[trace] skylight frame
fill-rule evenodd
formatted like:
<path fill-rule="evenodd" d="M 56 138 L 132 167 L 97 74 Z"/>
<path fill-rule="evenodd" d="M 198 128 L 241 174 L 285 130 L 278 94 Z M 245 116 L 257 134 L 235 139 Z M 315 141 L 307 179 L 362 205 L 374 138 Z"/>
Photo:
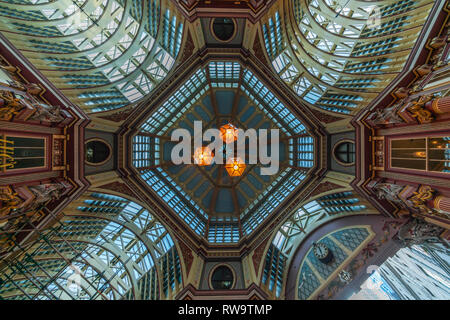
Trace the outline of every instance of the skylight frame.
<path fill-rule="evenodd" d="M 211 243 L 238 243 L 243 236 L 250 235 L 269 215 L 266 207 L 260 207 L 261 198 L 268 198 L 271 205 L 269 209 L 271 213 L 307 176 L 306 171 L 315 166 L 314 151 L 316 140 L 307 133 L 307 129 L 302 123 L 248 68 L 244 68 L 239 61 L 225 60 L 212 60 L 196 71 L 180 86 L 178 90 L 168 97 L 156 111 L 144 121 L 141 127 L 142 135 L 138 134 L 133 137 L 133 142 L 132 161 L 134 166 L 153 191 L 157 193 L 196 234 L 207 239 Z M 199 99 L 206 94 L 213 88 L 227 87 L 228 83 L 232 87 L 237 87 L 251 99 L 257 107 L 261 110 L 289 137 L 295 137 L 295 146 L 296 150 L 295 159 L 290 162 L 292 166 L 300 166 L 306 170 L 285 169 L 271 185 L 259 195 L 257 199 L 244 210 L 240 217 L 241 221 L 239 236 L 235 223 L 223 223 L 208 221 L 208 214 L 170 178 L 161 167 L 147 168 L 157 164 L 152 160 L 142 160 L 152 158 L 151 151 L 153 146 L 144 151 L 139 150 L 139 141 L 144 139 L 154 144 L 156 140 L 144 138 L 144 134 L 154 134 L 161 136 L 168 133 L 169 128 Z M 279 188 L 290 192 L 279 192 Z M 251 217 L 254 212 L 255 216 Z"/>
<path fill-rule="evenodd" d="M 79 7 L 68 0 L 60 0 L 67 1 L 67 7 L 60 3 L 52 12 L 50 4 L 45 5 L 43 9 L 37 10 L 35 4 L 17 4 L 5 3 L 0 4 L 0 16 L 4 16 L 3 26 L 7 37 L 20 49 L 30 53 L 38 69 L 43 69 L 43 73 L 49 77 L 59 79 L 57 88 L 66 90 L 66 95 L 74 102 L 90 113 L 117 109 L 136 102 L 149 93 L 166 77 L 174 65 L 180 49 L 184 30 L 183 17 L 169 6 L 157 0 L 144 0 L 125 2 L 114 0 L 104 0 L 101 5 L 89 11 L 89 0 L 83 2 L 77 1 Z M 83 29 L 75 23 L 79 16 L 89 21 Z M 161 17 L 161 7 L 164 12 Z M 89 77 L 96 75 L 97 79 Z"/>

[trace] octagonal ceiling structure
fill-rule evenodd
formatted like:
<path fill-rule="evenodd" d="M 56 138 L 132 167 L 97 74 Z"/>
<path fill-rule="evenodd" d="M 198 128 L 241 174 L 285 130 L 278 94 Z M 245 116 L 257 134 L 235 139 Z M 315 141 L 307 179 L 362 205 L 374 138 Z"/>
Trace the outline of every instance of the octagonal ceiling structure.
<path fill-rule="evenodd" d="M 262 74 L 257 75 L 251 68 L 240 60 L 214 58 L 195 67 L 179 86 L 163 99 L 149 99 L 141 104 L 142 115 L 132 114 L 134 123 L 125 125 L 131 128 L 128 141 L 128 168 L 135 173 L 135 177 L 146 185 L 147 193 L 175 213 L 178 220 L 182 220 L 192 232 L 210 244 L 236 244 L 253 233 L 262 223 L 267 222 L 279 206 L 300 190 L 302 184 L 317 168 L 318 157 L 317 152 L 323 140 L 315 136 L 318 128 L 311 128 L 311 119 L 306 119 L 293 107 L 287 105 L 279 95 L 272 92 L 271 80 L 262 81 Z M 171 141 L 171 133 L 176 129 L 182 128 L 194 135 L 194 121 L 202 121 L 203 132 L 230 123 L 243 130 L 278 129 L 280 157 L 278 173 L 271 175 L 261 175 L 262 164 L 248 164 L 249 143 L 246 144 L 245 170 L 240 176 L 232 177 L 228 174 L 224 165 L 215 163 L 205 166 L 193 164 L 174 164 L 170 157 L 172 149 L 177 142 Z M 203 146 L 210 144 L 204 141 Z"/>

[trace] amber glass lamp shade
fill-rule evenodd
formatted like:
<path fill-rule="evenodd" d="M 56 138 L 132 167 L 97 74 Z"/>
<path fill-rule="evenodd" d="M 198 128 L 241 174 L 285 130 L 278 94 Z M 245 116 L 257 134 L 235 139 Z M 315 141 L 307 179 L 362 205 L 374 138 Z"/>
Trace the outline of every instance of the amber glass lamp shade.
<path fill-rule="evenodd" d="M 237 140 L 238 136 L 238 131 L 237 127 L 230 123 L 227 124 L 220 127 L 220 135 L 223 141 L 227 144 L 231 143 Z"/>
<path fill-rule="evenodd" d="M 207 147 L 200 147 L 195 150 L 194 155 L 194 162 L 196 165 L 203 166 L 211 165 L 213 160 L 214 155 L 213 154 L 211 150 Z"/>
<path fill-rule="evenodd" d="M 230 158 L 225 165 L 225 168 L 229 175 L 233 177 L 241 176 L 243 173 L 246 167 L 245 163 L 239 158 Z"/>

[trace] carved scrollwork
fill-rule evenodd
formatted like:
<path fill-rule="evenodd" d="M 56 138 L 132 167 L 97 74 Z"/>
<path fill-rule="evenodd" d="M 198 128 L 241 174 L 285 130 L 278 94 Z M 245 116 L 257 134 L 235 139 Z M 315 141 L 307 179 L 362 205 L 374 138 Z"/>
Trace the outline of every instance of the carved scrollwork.
<path fill-rule="evenodd" d="M 18 210 L 23 202 L 23 200 L 19 198 L 18 194 L 12 190 L 12 188 L 8 186 L 3 186 L 1 187 L 0 188 L 0 199 L 1 203 L 0 212 L 0 217 L 3 217 L 9 214 L 13 211 Z"/>
<path fill-rule="evenodd" d="M 0 65 L 0 68 L 6 72 L 7 73 L 11 74 L 11 75 L 15 73 L 17 70 L 17 68 L 13 66 L 5 65 Z"/>
<path fill-rule="evenodd" d="M 377 197 L 382 200 L 385 199 L 394 202 L 398 204 L 403 204 L 403 202 L 399 197 L 400 192 L 403 190 L 404 186 L 402 186 L 390 183 L 378 182 L 373 188 L 374 191 Z"/>
<path fill-rule="evenodd" d="M 37 96 L 43 92 L 43 90 L 38 84 L 32 83 L 24 83 L 20 81 L 16 80 L 9 80 L 8 82 L 9 86 L 25 92 L 31 95 L 33 95 Z"/>
<path fill-rule="evenodd" d="M 431 40 L 429 45 L 434 49 L 437 49 L 445 46 L 446 45 L 447 37 L 444 35 L 442 36 L 435 37 Z"/>
<path fill-rule="evenodd" d="M 413 101 L 411 106 L 407 108 L 407 110 L 411 115 L 412 117 L 416 118 L 418 122 L 422 124 L 425 123 L 431 123 L 434 119 L 435 118 L 431 111 L 425 109 L 425 104 L 433 99 L 433 96 L 432 96 L 426 95 L 428 96 L 421 96 L 417 101 Z"/>
<path fill-rule="evenodd" d="M 20 99 L 15 96 L 13 92 L 4 90 L 0 90 L 0 119 L 3 120 L 8 121 L 12 119 L 14 115 L 17 115 L 24 107 Z"/>
<path fill-rule="evenodd" d="M 376 125 L 384 125 L 393 124 L 404 123 L 404 121 L 397 113 L 399 109 L 400 105 L 396 104 L 397 105 L 383 109 L 378 109 L 371 113 L 367 119 L 371 124 Z"/>
<path fill-rule="evenodd" d="M 4 217 L 13 218 L 16 223 L 19 223 L 24 217 L 32 218 L 32 221 L 37 219 L 40 215 L 35 215 L 41 210 L 43 205 L 49 201 L 55 200 L 60 198 L 66 188 L 64 184 L 60 183 L 49 183 L 40 185 L 27 187 L 32 194 L 31 197 L 22 199 L 23 195 L 19 196 L 18 191 L 9 186 L 0 186 L 0 218 Z"/>
<path fill-rule="evenodd" d="M 44 121 L 52 123 L 58 123 L 64 120 L 65 119 L 61 112 L 61 110 L 59 106 L 51 106 L 44 104 L 40 103 L 36 103 L 32 105 L 34 106 L 35 111 L 33 114 L 30 118 L 31 120 Z"/>
<path fill-rule="evenodd" d="M 35 199 L 32 206 L 36 207 L 43 203 L 44 203 L 51 200 L 59 199 L 65 187 L 63 184 L 57 183 L 47 183 L 49 184 L 44 184 L 36 186 L 33 186 L 29 187 L 30 191 L 35 195 Z"/>
<path fill-rule="evenodd" d="M 427 207 L 426 203 L 427 201 L 432 199 L 435 193 L 435 189 L 434 191 L 430 186 L 426 186 L 422 185 L 423 186 L 420 186 L 417 192 L 414 192 L 414 195 L 408 199 L 414 207 L 415 207 L 423 211 L 427 212 L 432 211 Z"/>

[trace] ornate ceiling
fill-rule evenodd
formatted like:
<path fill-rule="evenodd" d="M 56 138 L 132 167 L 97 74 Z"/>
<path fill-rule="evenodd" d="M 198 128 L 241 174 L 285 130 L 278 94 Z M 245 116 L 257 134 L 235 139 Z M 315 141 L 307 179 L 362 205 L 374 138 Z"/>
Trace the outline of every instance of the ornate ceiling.
<path fill-rule="evenodd" d="M 217 1 L 183 0 L 9 0 L 0 2 L 0 42 L 9 41 L 17 50 L 17 59 L 29 59 L 29 70 L 50 80 L 45 85 L 47 92 L 58 89 L 87 116 L 83 123 L 92 135 L 109 136 L 112 151 L 110 167 L 97 166 L 90 176 L 69 163 L 69 177 L 87 179 L 84 195 L 58 208 L 58 222 L 51 228 L 32 232 L 40 235 L 23 247 L 13 247 L 2 276 L 7 275 L 9 283 L 1 288 L 0 293 L 9 298 L 149 299 L 187 297 L 196 290 L 209 290 L 201 277 L 212 270 L 208 264 L 224 258 L 241 265 L 243 294 L 282 298 L 288 267 L 300 245 L 308 255 L 307 263 L 291 277 L 310 276 L 309 288 L 295 288 L 295 298 L 309 298 L 327 286 L 328 278 L 372 238 L 372 229 L 362 222 L 368 216 L 377 223 L 376 237 L 383 237 L 380 211 L 390 218 L 402 218 L 403 212 L 392 204 L 386 209 L 365 190 L 366 199 L 358 193 L 373 176 L 370 127 L 361 121 L 358 126 L 351 122 L 365 117 L 374 102 L 384 106 L 378 99 L 394 96 L 395 79 L 402 72 L 416 73 L 416 57 L 409 54 L 420 39 L 422 56 L 427 55 L 423 25 L 434 12 L 443 9 L 431 0 L 376 1 L 377 7 L 366 1 L 307 0 L 279 0 Z M 176 129 L 184 129 L 194 136 L 195 121 L 200 121 L 203 132 L 229 124 L 244 130 L 280 129 L 280 169 L 273 175 L 262 175 L 264 165 L 247 163 L 240 174 L 232 177 L 224 164 L 175 164 L 171 156 L 174 146 L 171 136 Z M 333 270 L 322 270 L 308 248 L 310 238 L 329 243 L 335 251 L 344 250 Z M 354 162 L 337 169 L 331 149 L 341 140 L 353 143 Z M 327 223 L 354 215 L 359 227 L 347 226 L 352 239 L 346 239 L 339 230 L 327 230 Z M 82 290 L 74 296 L 60 283 L 71 277 L 73 266 L 83 271 Z M 227 18 L 232 37 L 225 41 L 214 34 L 214 18 Z M 20 274 L 13 266 L 23 264 L 26 270 L 34 270 L 36 260 L 44 278 L 37 284 Z M 314 281 L 310 266 L 324 273 Z M 81 156 L 75 148 L 69 158 L 75 161 Z M 20 241 L 30 235 L 23 233 L 20 238 L 1 241 Z M 315 232 L 321 227 L 324 235 L 320 240 Z M 249 157 L 251 146 L 246 144 L 245 153 Z M 70 138 L 85 139 L 69 132 Z M 30 290 L 20 290 L 19 282 Z M 51 124 L 45 130 L 56 132 Z"/>
<path fill-rule="evenodd" d="M 163 201 L 164 201 L 198 234 L 204 237 L 207 230 L 207 240 L 213 243 L 238 242 L 241 237 L 250 234 L 281 202 L 298 188 L 308 173 L 314 166 L 314 139 L 303 124 L 300 116 L 292 112 L 250 70 L 233 61 L 211 61 L 206 66 L 194 71 L 192 75 L 160 106 L 156 106 L 150 117 L 143 120 L 139 131 L 133 138 L 132 160 L 141 177 Z M 277 129 L 281 131 L 279 144 L 280 154 L 279 170 L 273 175 L 261 175 L 261 164 L 248 164 L 248 149 L 247 153 L 247 167 L 240 177 L 229 177 L 223 165 L 213 164 L 208 166 L 188 165 L 175 165 L 171 160 L 171 152 L 175 143 L 170 141 L 170 133 L 177 128 L 185 128 L 194 136 L 194 121 L 202 121 L 204 131 L 210 128 L 219 128 L 229 122 L 242 129 Z"/>
<path fill-rule="evenodd" d="M 284 0 L 280 6 L 273 6 L 265 17 L 261 20 L 264 42 L 268 56 L 276 72 L 296 93 L 310 105 L 324 110 L 346 114 L 355 114 L 381 92 L 402 69 L 414 44 L 422 29 L 423 23 L 435 2 L 430 0 L 410 1 L 379 1 L 375 3 L 368 1 L 301 0 Z"/>
<path fill-rule="evenodd" d="M 1 31 L 35 66 L 73 102 L 88 112 L 96 112 L 124 107 L 140 99 L 151 91 L 159 82 L 165 78 L 173 66 L 180 49 L 183 33 L 183 19 L 178 10 L 168 1 L 151 0 L 147 1 L 86 0 L 40 1 L 9 1 L 0 3 L 0 14 L 2 18 L 0 24 Z"/>

